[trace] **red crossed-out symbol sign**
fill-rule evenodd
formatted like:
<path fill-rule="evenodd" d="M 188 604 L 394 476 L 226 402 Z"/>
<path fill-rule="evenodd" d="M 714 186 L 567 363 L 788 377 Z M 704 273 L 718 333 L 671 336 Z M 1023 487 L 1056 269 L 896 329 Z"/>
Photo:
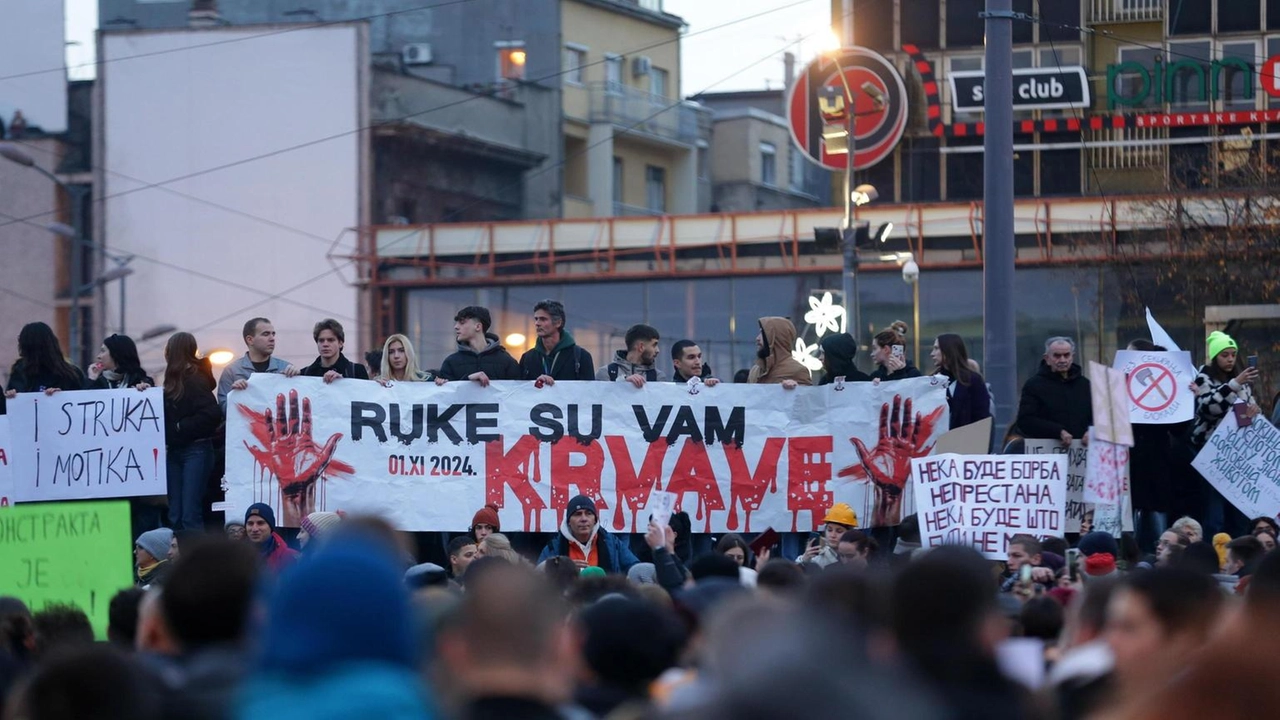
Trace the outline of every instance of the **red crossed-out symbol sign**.
<path fill-rule="evenodd" d="M 1130 398 L 1141 409 L 1148 412 L 1159 412 L 1168 408 L 1177 396 L 1177 381 L 1171 370 L 1159 363 L 1145 363 L 1137 366 L 1129 373 L 1127 385 Z"/>

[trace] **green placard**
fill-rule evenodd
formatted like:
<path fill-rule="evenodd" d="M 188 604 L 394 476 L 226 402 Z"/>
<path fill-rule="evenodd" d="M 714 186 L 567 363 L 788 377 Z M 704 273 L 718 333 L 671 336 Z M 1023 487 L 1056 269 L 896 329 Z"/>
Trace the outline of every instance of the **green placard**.
<path fill-rule="evenodd" d="M 105 639 L 108 620 L 108 606 L 115 593 L 133 584 L 130 509 L 127 501 L 89 501 L 22 504 L 0 508 L 0 594 L 22 598 L 34 614 L 49 603 L 70 603 L 88 613 L 98 639 Z"/>

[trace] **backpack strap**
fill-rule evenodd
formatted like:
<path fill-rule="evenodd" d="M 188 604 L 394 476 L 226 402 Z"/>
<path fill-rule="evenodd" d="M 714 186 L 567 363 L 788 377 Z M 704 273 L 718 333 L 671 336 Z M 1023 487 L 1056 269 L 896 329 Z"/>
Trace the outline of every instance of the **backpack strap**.
<path fill-rule="evenodd" d="M 616 363 L 612 362 L 607 366 L 608 374 L 609 378 L 611 382 L 616 382 L 619 372 L 619 367 Z"/>

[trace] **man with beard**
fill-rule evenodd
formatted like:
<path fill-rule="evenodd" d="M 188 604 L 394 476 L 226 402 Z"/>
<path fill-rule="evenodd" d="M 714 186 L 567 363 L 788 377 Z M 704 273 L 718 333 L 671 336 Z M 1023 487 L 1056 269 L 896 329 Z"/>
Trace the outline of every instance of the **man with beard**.
<path fill-rule="evenodd" d="M 659 332 L 654 328 L 644 324 L 636 324 L 627 330 L 625 337 L 626 350 L 617 351 L 614 360 L 598 370 L 596 374 L 596 381 L 615 381 L 624 380 L 639 388 L 649 381 L 656 381 L 664 379 L 654 364 L 659 353 Z"/>

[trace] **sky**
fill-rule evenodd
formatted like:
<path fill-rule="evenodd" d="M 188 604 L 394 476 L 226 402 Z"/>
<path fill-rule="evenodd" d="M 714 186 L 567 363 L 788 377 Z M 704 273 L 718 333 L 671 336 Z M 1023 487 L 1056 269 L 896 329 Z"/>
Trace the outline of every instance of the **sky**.
<path fill-rule="evenodd" d="M 783 79 L 782 53 L 790 48 L 804 61 L 812 57 L 829 34 L 829 0 L 665 0 L 664 10 L 683 17 L 688 26 L 682 49 L 683 90 L 686 96 L 709 90 L 722 91 L 781 87 Z M 72 80 L 94 77 L 92 66 L 75 67 L 84 63 L 92 63 L 94 54 L 94 32 L 97 25 L 97 0 L 65 0 L 67 20 L 67 61 Z M 743 18 L 750 18 L 723 28 L 716 27 Z"/>

